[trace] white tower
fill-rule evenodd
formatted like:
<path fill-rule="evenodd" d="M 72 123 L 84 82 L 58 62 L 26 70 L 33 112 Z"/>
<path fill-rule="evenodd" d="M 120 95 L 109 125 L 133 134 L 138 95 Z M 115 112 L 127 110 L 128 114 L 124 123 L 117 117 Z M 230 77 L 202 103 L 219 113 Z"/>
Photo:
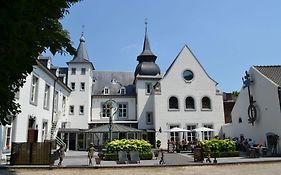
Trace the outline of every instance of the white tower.
<path fill-rule="evenodd" d="M 89 59 L 86 48 L 85 44 L 85 40 L 83 34 L 80 39 L 80 43 L 77 50 L 77 55 L 72 60 L 68 62 L 68 80 L 67 84 L 72 90 L 70 97 L 69 108 L 69 115 L 70 127 L 73 128 L 88 129 L 88 122 L 91 117 L 91 104 L 92 84 L 92 80 L 94 67 Z"/>

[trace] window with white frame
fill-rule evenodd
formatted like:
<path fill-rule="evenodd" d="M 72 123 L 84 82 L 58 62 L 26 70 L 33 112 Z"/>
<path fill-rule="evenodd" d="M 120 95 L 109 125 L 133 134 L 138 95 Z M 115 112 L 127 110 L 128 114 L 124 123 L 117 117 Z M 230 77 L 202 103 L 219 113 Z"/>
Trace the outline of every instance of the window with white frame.
<path fill-rule="evenodd" d="M 151 83 L 147 83 L 145 84 L 146 94 L 150 94 L 151 93 L 152 85 Z"/>
<path fill-rule="evenodd" d="M 153 124 L 153 113 L 151 112 L 147 112 L 146 115 L 146 123 L 149 125 Z"/>
<path fill-rule="evenodd" d="M 79 110 L 79 115 L 84 115 L 84 106 L 82 105 L 80 105 Z"/>
<path fill-rule="evenodd" d="M 196 137 L 196 132 L 193 131 L 192 130 L 196 128 L 196 125 L 187 125 L 187 130 L 188 130 L 192 131 L 193 132 L 187 132 L 187 140 L 190 141 L 195 141 Z"/>
<path fill-rule="evenodd" d="M 80 91 L 85 91 L 85 82 L 81 82 L 80 87 Z"/>
<path fill-rule="evenodd" d="M 48 122 L 43 120 L 42 125 L 42 134 L 41 141 L 44 142 L 44 141 L 47 137 L 47 136 Z"/>
<path fill-rule="evenodd" d="M 32 104 L 37 105 L 38 91 L 39 79 L 35 76 L 33 76 L 32 79 L 31 89 L 30 102 Z"/>
<path fill-rule="evenodd" d="M 109 89 L 110 88 L 106 87 L 104 89 L 104 95 L 108 95 L 109 93 Z"/>
<path fill-rule="evenodd" d="M 108 104 L 102 104 L 102 115 L 100 116 L 105 117 L 110 117 L 110 105 Z"/>
<path fill-rule="evenodd" d="M 178 100 L 178 98 L 174 96 L 173 96 L 169 98 L 169 110 L 175 110 L 179 109 Z"/>
<path fill-rule="evenodd" d="M 126 93 L 126 88 L 125 87 L 121 87 L 120 89 L 120 93 L 121 95 L 125 95 Z"/>
<path fill-rule="evenodd" d="M 57 91 L 55 91 L 54 98 L 54 112 L 58 112 L 58 104 L 59 96 L 59 92 Z"/>
<path fill-rule="evenodd" d="M 50 86 L 46 84 L 45 86 L 44 95 L 44 99 L 43 108 L 48 110 L 49 108 L 50 94 Z"/>
<path fill-rule="evenodd" d="M 76 75 L 76 68 L 71 68 L 71 75 Z"/>
<path fill-rule="evenodd" d="M 69 114 L 72 115 L 74 114 L 74 105 L 70 105 L 69 108 Z"/>
<path fill-rule="evenodd" d="M 171 141 L 172 141 L 176 142 L 177 138 L 180 139 L 179 136 L 179 132 L 170 132 L 170 137 Z M 179 127 L 179 125 L 170 125 L 170 129 L 177 127 Z"/>
<path fill-rule="evenodd" d="M 4 145 L 5 143 L 4 148 L 7 149 L 11 149 L 11 135 L 12 129 L 9 125 L 9 127 L 6 127 L 5 134 L 5 142 Z"/>
<path fill-rule="evenodd" d="M 73 92 L 75 89 L 75 82 L 71 82 L 71 88 Z"/>
<path fill-rule="evenodd" d="M 62 114 L 65 115 L 66 99 L 65 95 L 64 97 L 63 95 L 62 102 Z"/>
<path fill-rule="evenodd" d="M 85 75 L 86 73 L 86 69 L 85 68 L 81 68 L 81 75 Z"/>
<path fill-rule="evenodd" d="M 211 109 L 211 102 L 210 98 L 205 96 L 205 97 L 202 98 L 202 109 Z"/>
<path fill-rule="evenodd" d="M 212 138 L 213 136 L 213 131 L 207 131 L 203 132 L 203 134 L 204 140 L 208 140 Z M 204 127 L 208 128 L 213 129 L 213 125 L 211 124 L 206 124 L 202 126 L 204 126 Z"/>
<path fill-rule="evenodd" d="M 118 117 L 121 118 L 127 118 L 127 104 L 123 103 L 119 103 L 121 104 L 118 104 Z"/>

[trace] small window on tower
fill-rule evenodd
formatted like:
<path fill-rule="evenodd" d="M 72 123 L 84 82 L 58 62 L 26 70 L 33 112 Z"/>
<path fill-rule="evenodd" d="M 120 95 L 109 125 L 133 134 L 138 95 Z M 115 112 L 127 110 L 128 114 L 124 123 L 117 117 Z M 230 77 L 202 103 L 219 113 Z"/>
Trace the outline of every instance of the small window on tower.
<path fill-rule="evenodd" d="M 150 94 L 151 93 L 151 89 L 152 87 L 151 83 L 147 83 L 145 84 L 146 88 L 145 86 L 146 90 L 146 94 Z"/>
<path fill-rule="evenodd" d="M 104 95 L 108 95 L 109 93 L 109 89 L 110 88 L 106 87 L 104 89 Z"/>
<path fill-rule="evenodd" d="M 81 75 L 85 75 L 86 73 L 86 69 L 85 68 L 81 68 Z"/>
<path fill-rule="evenodd" d="M 71 68 L 71 75 L 76 75 L 76 68 Z"/>

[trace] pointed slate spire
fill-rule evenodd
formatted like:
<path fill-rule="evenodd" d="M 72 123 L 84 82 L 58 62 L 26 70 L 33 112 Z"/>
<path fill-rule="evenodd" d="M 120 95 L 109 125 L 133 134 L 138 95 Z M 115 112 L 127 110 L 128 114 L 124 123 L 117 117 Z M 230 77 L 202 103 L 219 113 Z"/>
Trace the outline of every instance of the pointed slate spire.
<path fill-rule="evenodd" d="M 135 77 L 139 75 L 142 76 L 155 76 L 160 75 L 160 70 L 159 66 L 155 63 L 157 56 L 153 54 L 151 50 L 147 33 L 147 20 L 145 23 L 146 27 L 145 28 L 145 33 L 143 49 L 142 53 L 137 57 L 137 61 L 139 61 L 139 62 L 135 70 Z"/>
<path fill-rule="evenodd" d="M 87 51 L 85 44 L 85 41 L 84 34 L 82 31 L 82 34 L 80 38 L 80 42 L 77 50 L 77 56 L 76 56 L 69 62 L 89 62 L 89 59 Z"/>
<path fill-rule="evenodd" d="M 141 54 L 137 57 L 137 61 L 142 62 L 146 61 L 147 62 L 155 62 L 155 61 L 157 57 L 157 56 L 154 55 L 151 50 L 149 41 L 147 33 L 147 21 L 145 21 L 145 35 L 144 39 L 143 50 Z"/>

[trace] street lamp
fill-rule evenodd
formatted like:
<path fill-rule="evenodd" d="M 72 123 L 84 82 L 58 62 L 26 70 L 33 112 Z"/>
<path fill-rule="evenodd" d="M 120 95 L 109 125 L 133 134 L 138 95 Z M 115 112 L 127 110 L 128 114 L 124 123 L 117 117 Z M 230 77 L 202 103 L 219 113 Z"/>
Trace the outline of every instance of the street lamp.
<path fill-rule="evenodd" d="M 112 119 L 115 114 L 117 111 L 117 102 L 111 99 L 109 100 L 108 100 L 105 102 L 105 106 L 108 107 L 110 111 L 109 112 L 109 138 L 111 142 L 112 140 Z"/>

